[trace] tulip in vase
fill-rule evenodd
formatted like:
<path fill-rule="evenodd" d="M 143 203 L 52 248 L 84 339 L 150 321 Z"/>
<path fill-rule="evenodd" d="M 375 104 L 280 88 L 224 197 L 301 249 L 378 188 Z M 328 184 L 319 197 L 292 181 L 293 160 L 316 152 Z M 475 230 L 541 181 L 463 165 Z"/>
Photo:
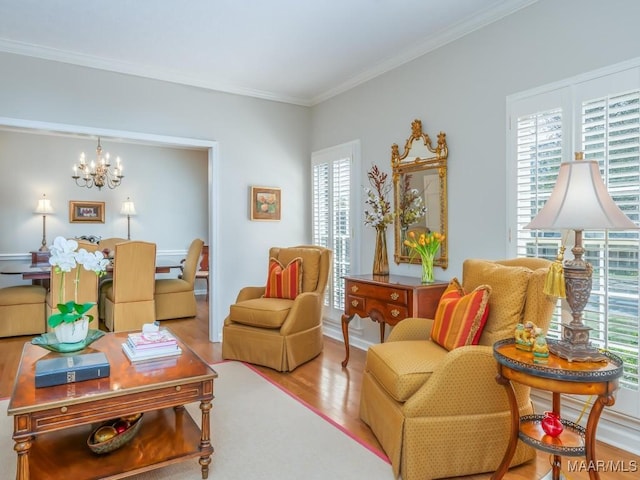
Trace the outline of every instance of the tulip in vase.
<path fill-rule="evenodd" d="M 422 270 L 421 279 L 422 283 L 434 283 L 434 277 L 433 266 L 435 256 L 445 236 L 438 232 L 434 232 L 424 233 L 417 236 L 414 231 L 410 231 L 407 238 L 404 243 L 411 252 L 410 258 L 412 259 L 415 255 L 419 255 L 421 259 Z"/>

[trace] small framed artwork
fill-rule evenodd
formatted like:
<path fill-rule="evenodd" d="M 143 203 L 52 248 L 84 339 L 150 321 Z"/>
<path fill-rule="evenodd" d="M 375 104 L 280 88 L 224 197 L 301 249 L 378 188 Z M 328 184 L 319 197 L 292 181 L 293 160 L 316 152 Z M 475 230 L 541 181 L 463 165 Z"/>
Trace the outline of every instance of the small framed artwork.
<path fill-rule="evenodd" d="M 279 221 L 281 218 L 281 190 L 278 188 L 252 186 L 250 195 L 251 215 L 251 220 L 256 220 Z"/>
<path fill-rule="evenodd" d="M 69 201 L 69 219 L 70 223 L 105 223 L 105 202 L 79 201 L 73 201 Z"/>

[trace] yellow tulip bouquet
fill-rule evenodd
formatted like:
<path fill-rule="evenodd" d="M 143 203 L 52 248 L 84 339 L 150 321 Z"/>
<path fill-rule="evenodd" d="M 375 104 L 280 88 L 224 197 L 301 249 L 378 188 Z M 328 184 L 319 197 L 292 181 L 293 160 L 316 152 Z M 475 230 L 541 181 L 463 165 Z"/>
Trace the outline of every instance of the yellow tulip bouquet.
<path fill-rule="evenodd" d="M 420 255 L 422 267 L 422 283 L 430 283 L 434 281 L 433 264 L 435 256 L 445 236 L 438 232 L 421 233 L 418 237 L 414 231 L 409 231 L 407 239 L 403 242 L 409 249 L 411 253 L 409 258 L 413 259 L 416 255 Z"/>

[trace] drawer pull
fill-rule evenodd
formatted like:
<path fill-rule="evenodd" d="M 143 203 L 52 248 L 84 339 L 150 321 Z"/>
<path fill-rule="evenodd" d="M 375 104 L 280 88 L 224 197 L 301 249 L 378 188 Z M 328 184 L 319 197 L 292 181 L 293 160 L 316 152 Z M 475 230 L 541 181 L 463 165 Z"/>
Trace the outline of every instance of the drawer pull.
<path fill-rule="evenodd" d="M 391 299 L 393 300 L 397 300 L 399 298 L 399 294 L 396 292 L 394 292 L 390 294 Z"/>
<path fill-rule="evenodd" d="M 390 312 L 391 314 L 394 318 L 399 316 L 400 312 L 399 310 L 395 309 L 394 309 Z"/>
<path fill-rule="evenodd" d="M 66 406 L 64 406 L 60 408 L 60 412 L 64 414 L 65 413 L 68 411 L 68 407 Z"/>
<path fill-rule="evenodd" d="M 359 301 L 355 300 L 351 300 L 353 301 L 351 303 L 353 307 L 357 307 L 359 303 Z"/>
<path fill-rule="evenodd" d="M 175 387 L 175 390 L 178 392 L 182 391 L 181 390 L 181 386 L 179 385 Z"/>
<path fill-rule="evenodd" d="M 354 293 L 358 292 L 359 289 L 357 285 L 352 285 L 351 287 L 351 291 Z"/>

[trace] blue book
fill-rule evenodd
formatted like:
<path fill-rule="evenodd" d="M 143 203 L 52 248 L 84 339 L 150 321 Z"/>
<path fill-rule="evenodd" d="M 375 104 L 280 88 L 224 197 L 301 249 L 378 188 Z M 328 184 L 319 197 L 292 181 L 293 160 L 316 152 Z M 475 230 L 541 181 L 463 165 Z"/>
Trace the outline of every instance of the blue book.
<path fill-rule="evenodd" d="M 110 366 L 105 354 L 102 352 L 91 353 L 47 358 L 36 361 L 35 370 L 35 386 L 38 388 L 77 382 L 93 379 L 108 377 L 110 373 Z"/>

